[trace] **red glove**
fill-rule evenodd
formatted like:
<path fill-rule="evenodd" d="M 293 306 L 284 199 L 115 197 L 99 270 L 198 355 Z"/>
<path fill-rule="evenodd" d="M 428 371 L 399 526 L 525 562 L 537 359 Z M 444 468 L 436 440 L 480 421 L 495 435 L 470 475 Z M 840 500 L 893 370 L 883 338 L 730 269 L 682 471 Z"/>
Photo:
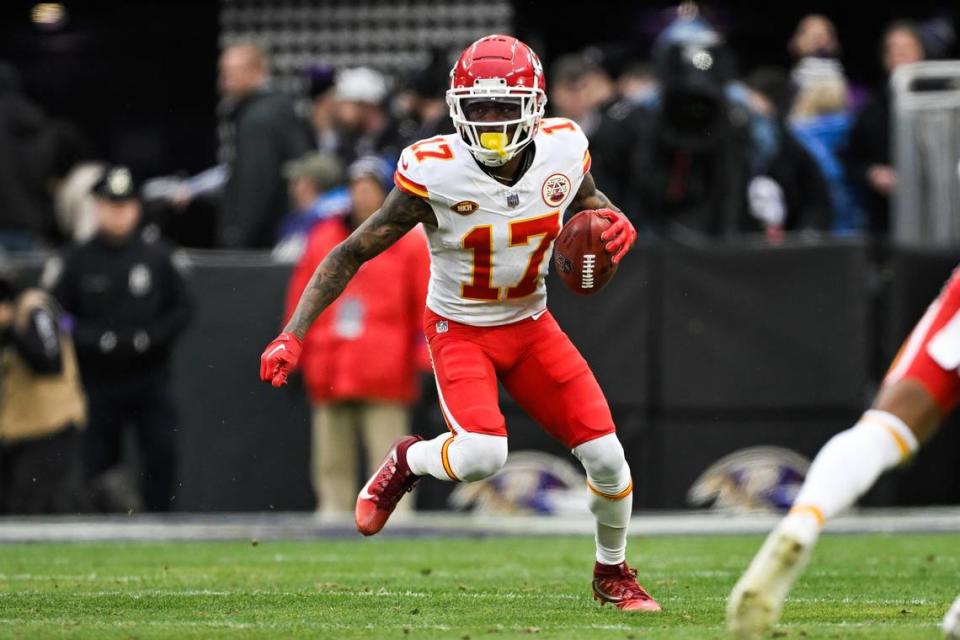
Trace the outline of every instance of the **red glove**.
<path fill-rule="evenodd" d="M 605 249 L 609 252 L 614 254 L 611 260 L 613 264 L 618 264 L 623 257 L 632 247 L 636 240 L 637 233 L 634 227 L 627 217 L 620 212 L 609 209 L 599 209 L 596 214 L 611 222 L 611 226 L 601 234 L 600 239 L 606 242 Z"/>
<path fill-rule="evenodd" d="M 302 342 L 294 333 L 283 332 L 268 344 L 261 356 L 260 363 L 260 376 L 263 382 L 269 382 L 275 387 L 280 387 L 286 383 L 288 374 L 296 367 L 302 348 Z"/>

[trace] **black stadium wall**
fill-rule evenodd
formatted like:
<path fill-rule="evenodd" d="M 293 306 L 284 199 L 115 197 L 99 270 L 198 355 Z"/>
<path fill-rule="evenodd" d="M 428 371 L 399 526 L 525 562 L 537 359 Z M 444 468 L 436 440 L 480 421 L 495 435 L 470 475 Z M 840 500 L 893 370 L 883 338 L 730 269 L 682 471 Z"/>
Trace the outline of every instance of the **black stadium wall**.
<path fill-rule="evenodd" d="M 609 400 L 635 477 L 636 508 L 685 508 L 688 488 L 705 469 L 728 453 L 758 445 L 782 446 L 810 458 L 831 435 L 851 425 L 868 403 L 886 365 L 960 258 L 960 251 L 890 249 L 879 259 L 861 242 L 789 243 L 780 247 L 745 244 L 692 249 L 672 246 L 638 246 L 605 290 L 588 298 L 569 293 L 553 275 L 548 279 L 551 312 L 587 358 Z M 178 494 L 173 502 L 180 511 L 300 510 L 314 508 L 309 479 L 309 409 L 298 380 L 278 391 L 258 381 L 259 352 L 278 329 L 289 269 L 257 254 L 191 253 L 190 285 L 197 304 L 196 318 L 176 349 L 173 376 L 180 408 Z M 905 468 L 887 476 L 863 501 L 871 505 L 912 505 L 960 502 L 960 430 L 952 422 Z M 564 457 L 566 452 L 542 433 L 504 393 L 500 395 L 513 450 L 540 449 Z M 445 430 L 432 383 L 424 379 L 423 398 L 415 410 L 414 431 L 431 437 Z M 427 481 L 417 493 L 420 508 L 444 508 L 451 484 Z"/>

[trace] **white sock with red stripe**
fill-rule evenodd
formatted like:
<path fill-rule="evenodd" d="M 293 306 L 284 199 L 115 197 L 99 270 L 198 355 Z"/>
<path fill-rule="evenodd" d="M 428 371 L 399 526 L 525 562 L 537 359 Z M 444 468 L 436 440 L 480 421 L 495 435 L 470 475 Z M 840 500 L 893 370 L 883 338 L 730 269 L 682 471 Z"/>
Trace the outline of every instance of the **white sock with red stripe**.
<path fill-rule="evenodd" d="M 433 439 L 415 443 L 408 448 L 406 456 L 408 465 L 414 474 L 423 476 L 428 475 L 445 481 L 476 481 L 490 476 L 497 472 L 506 461 L 508 450 L 506 437 L 472 433 L 460 433 L 456 435 L 445 433 Z"/>
<path fill-rule="evenodd" d="M 580 460 L 586 470 L 590 492 L 589 506 L 596 519 L 596 562 L 607 565 L 616 565 L 625 561 L 627 530 L 632 512 L 632 481 L 629 467 L 625 459 L 622 446 L 615 434 L 609 434 L 578 446 L 572 452 Z"/>
<path fill-rule="evenodd" d="M 809 470 L 805 481 L 794 502 L 794 506 L 781 526 L 807 544 L 814 543 L 825 521 L 835 516 L 851 506 L 872 486 L 883 472 L 894 467 L 911 456 L 918 446 L 915 435 L 901 419 L 887 411 L 871 410 L 866 412 L 855 426 L 834 436 L 819 452 Z"/>

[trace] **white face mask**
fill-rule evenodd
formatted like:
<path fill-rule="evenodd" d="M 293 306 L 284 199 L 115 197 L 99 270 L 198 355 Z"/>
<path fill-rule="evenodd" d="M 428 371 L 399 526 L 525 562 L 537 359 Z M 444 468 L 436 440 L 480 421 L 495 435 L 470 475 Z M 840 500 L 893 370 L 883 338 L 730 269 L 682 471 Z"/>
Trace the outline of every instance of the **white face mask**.
<path fill-rule="evenodd" d="M 508 87 L 502 79 L 480 79 L 474 87 L 449 89 L 446 96 L 451 118 L 458 132 L 479 162 L 490 167 L 502 166 L 533 140 L 545 110 L 546 96 L 541 89 Z M 520 115 L 508 120 L 490 119 L 470 120 L 465 111 L 477 112 L 468 108 L 478 102 L 489 103 L 491 108 L 498 103 L 506 103 L 520 107 L 509 111 Z"/>

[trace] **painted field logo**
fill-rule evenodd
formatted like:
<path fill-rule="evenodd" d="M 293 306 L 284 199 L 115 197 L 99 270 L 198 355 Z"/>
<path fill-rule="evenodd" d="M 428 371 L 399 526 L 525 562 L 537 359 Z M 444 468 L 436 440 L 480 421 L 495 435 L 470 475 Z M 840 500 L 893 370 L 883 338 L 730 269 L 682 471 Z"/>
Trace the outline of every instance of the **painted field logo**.
<path fill-rule="evenodd" d="M 458 214 L 466 216 L 471 214 L 478 210 L 480 206 L 477 202 L 466 200 L 455 203 L 450 208 L 451 210 Z"/>
<path fill-rule="evenodd" d="M 557 206 L 565 200 L 571 189 L 571 184 L 569 179 L 563 174 L 558 173 L 550 175 L 545 181 L 542 188 L 542 196 L 545 203 L 551 206 Z"/>

